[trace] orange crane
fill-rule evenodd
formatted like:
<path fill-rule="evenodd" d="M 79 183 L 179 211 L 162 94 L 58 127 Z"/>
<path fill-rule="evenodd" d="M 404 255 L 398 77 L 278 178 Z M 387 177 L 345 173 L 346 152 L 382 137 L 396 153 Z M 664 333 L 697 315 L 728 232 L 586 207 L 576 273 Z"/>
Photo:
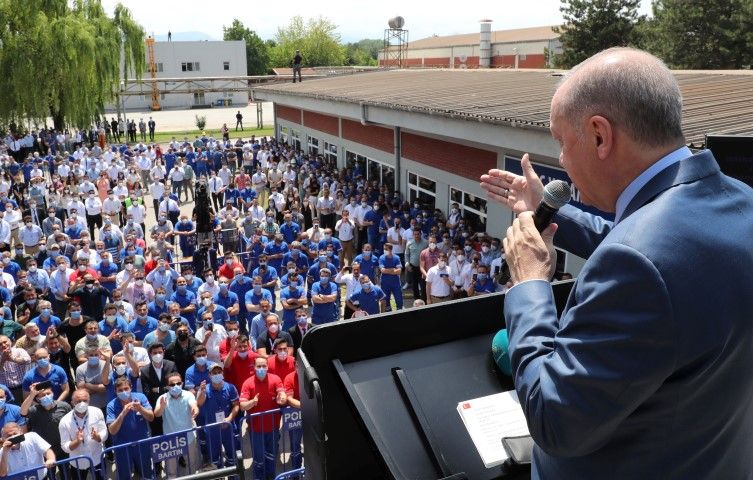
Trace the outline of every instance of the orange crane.
<path fill-rule="evenodd" d="M 151 111 L 157 111 L 161 110 L 161 106 L 159 102 L 159 91 L 156 80 L 157 68 L 154 51 L 154 38 L 150 36 L 146 39 L 146 43 L 148 51 L 149 65 L 148 65 L 151 78 L 151 94 L 152 100 Z"/>

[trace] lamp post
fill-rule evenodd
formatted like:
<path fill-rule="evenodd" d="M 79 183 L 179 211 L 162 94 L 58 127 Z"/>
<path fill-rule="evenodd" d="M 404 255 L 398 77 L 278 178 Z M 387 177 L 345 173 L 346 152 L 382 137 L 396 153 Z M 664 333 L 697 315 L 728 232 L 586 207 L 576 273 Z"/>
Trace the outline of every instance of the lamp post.
<path fill-rule="evenodd" d="M 125 91 L 125 84 L 123 80 L 121 80 L 120 83 L 120 96 L 122 103 L 123 117 L 126 124 L 127 126 L 127 120 L 125 104 L 125 99 L 124 95 Z"/>
<path fill-rule="evenodd" d="M 513 48 L 513 49 L 515 57 L 514 58 L 514 68 L 517 69 L 519 68 L 519 60 L 518 51 L 517 47 Z"/>

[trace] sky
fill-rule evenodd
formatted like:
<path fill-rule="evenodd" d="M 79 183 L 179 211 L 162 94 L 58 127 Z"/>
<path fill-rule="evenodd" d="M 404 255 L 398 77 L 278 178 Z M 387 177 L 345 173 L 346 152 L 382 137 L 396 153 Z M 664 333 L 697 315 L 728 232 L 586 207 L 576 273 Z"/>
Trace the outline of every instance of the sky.
<path fill-rule="evenodd" d="M 342 42 L 354 42 L 365 38 L 382 39 L 389 18 L 399 15 L 405 19 L 405 27 L 409 32 L 409 42 L 434 35 L 449 35 L 476 32 L 479 28 L 479 19 L 493 19 L 492 30 L 500 30 L 560 24 L 563 19 L 559 10 L 560 0 L 465 0 L 461 2 L 442 0 L 378 0 L 374 2 L 360 2 L 356 0 L 286 0 L 279 4 L 250 2 L 239 0 L 121 0 L 131 11 L 133 16 L 145 29 L 148 35 L 154 34 L 157 40 L 163 40 L 169 30 L 173 33 L 173 40 L 222 39 L 222 27 L 231 25 L 233 18 L 237 18 L 265 40 L 273 38 L 278 27 L 287 25 L 291 16 L 299 15 L 306 19 L 322 16 L 336 23 Z M 110 15 L 120 0 L 101 0 Z M 650 0 L 642 0 L 641 13 L 650 14 Z M 179 32 L 191 32 L 185 36 Z"/>

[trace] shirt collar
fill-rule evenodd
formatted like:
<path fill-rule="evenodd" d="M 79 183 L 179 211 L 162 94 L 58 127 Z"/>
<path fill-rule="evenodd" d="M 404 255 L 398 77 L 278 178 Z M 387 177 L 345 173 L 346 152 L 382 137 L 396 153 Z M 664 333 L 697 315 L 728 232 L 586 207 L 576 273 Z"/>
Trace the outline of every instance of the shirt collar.
<path fill-rule="evenodd" d="M 650 166 L 645 170 L 628 185 L 619 196 L 616 205 L 614 224 L 618 223 L 621 219 L 627 207 L 640 190 L 652 179 L 665 169 L 681 160 L 692 156 L 692 153 L 687 146 L 683 146 L 673 151 Z"/>

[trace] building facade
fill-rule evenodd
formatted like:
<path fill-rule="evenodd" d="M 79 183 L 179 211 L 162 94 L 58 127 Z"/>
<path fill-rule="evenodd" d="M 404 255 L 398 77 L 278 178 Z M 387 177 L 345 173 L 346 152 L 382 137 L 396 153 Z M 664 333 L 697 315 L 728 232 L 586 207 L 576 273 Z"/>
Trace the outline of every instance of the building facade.
<path fill-rule="evenodd" d="M 171 84 L 178 84 L 180 80 L 225 77 L 247 76 L 246 45 L 244 41 L 171 41 L 154 43 L 154 49 L 156 68 L 156 78 L 161 79 L 175 79 L 175 82 L 158 83 L 161 88 L 163 84 L 166 88 L 160 92 L 160 103 L 163 108 L 186 108 L 202 106 L 215 105 L 220 101 L 224 104 L 247 106 L 249 99 L 248 92 L 216 91 L 209 91 L 209 86 L 202 88 L 200 81 L 194 82 L 194 87 L 190 93 L 169 93 Z M 148 110 L 151 105 L 151 94 L 148 52 L 145 61 L 147 66 L 141 82 L 132 82 L 126 87 L 129 94 L 122 97 L 127 110 Z M 128 78 L 135 78 L 132 73 Z M 110 109 L 117 109 L 114 104 Z"/>
<path fill-rule="evenodd" d="M 403 61 L 403 68 L 547 68 L 553 67 L 553 56 L 562 52 L 559 34 L 555 33 L 550 26 L 494 31 L 489 30 L 490 21 L 483 21 L 481 32 L 447 36 L 434 36 L 409 42 Z M 380 52 L 380 66 L 395 66 L 391 55 L 385 56 L 384 52 Z M 488 54 L 489 64 L 484 66 L 482 49 L 489 48 Z"/>

